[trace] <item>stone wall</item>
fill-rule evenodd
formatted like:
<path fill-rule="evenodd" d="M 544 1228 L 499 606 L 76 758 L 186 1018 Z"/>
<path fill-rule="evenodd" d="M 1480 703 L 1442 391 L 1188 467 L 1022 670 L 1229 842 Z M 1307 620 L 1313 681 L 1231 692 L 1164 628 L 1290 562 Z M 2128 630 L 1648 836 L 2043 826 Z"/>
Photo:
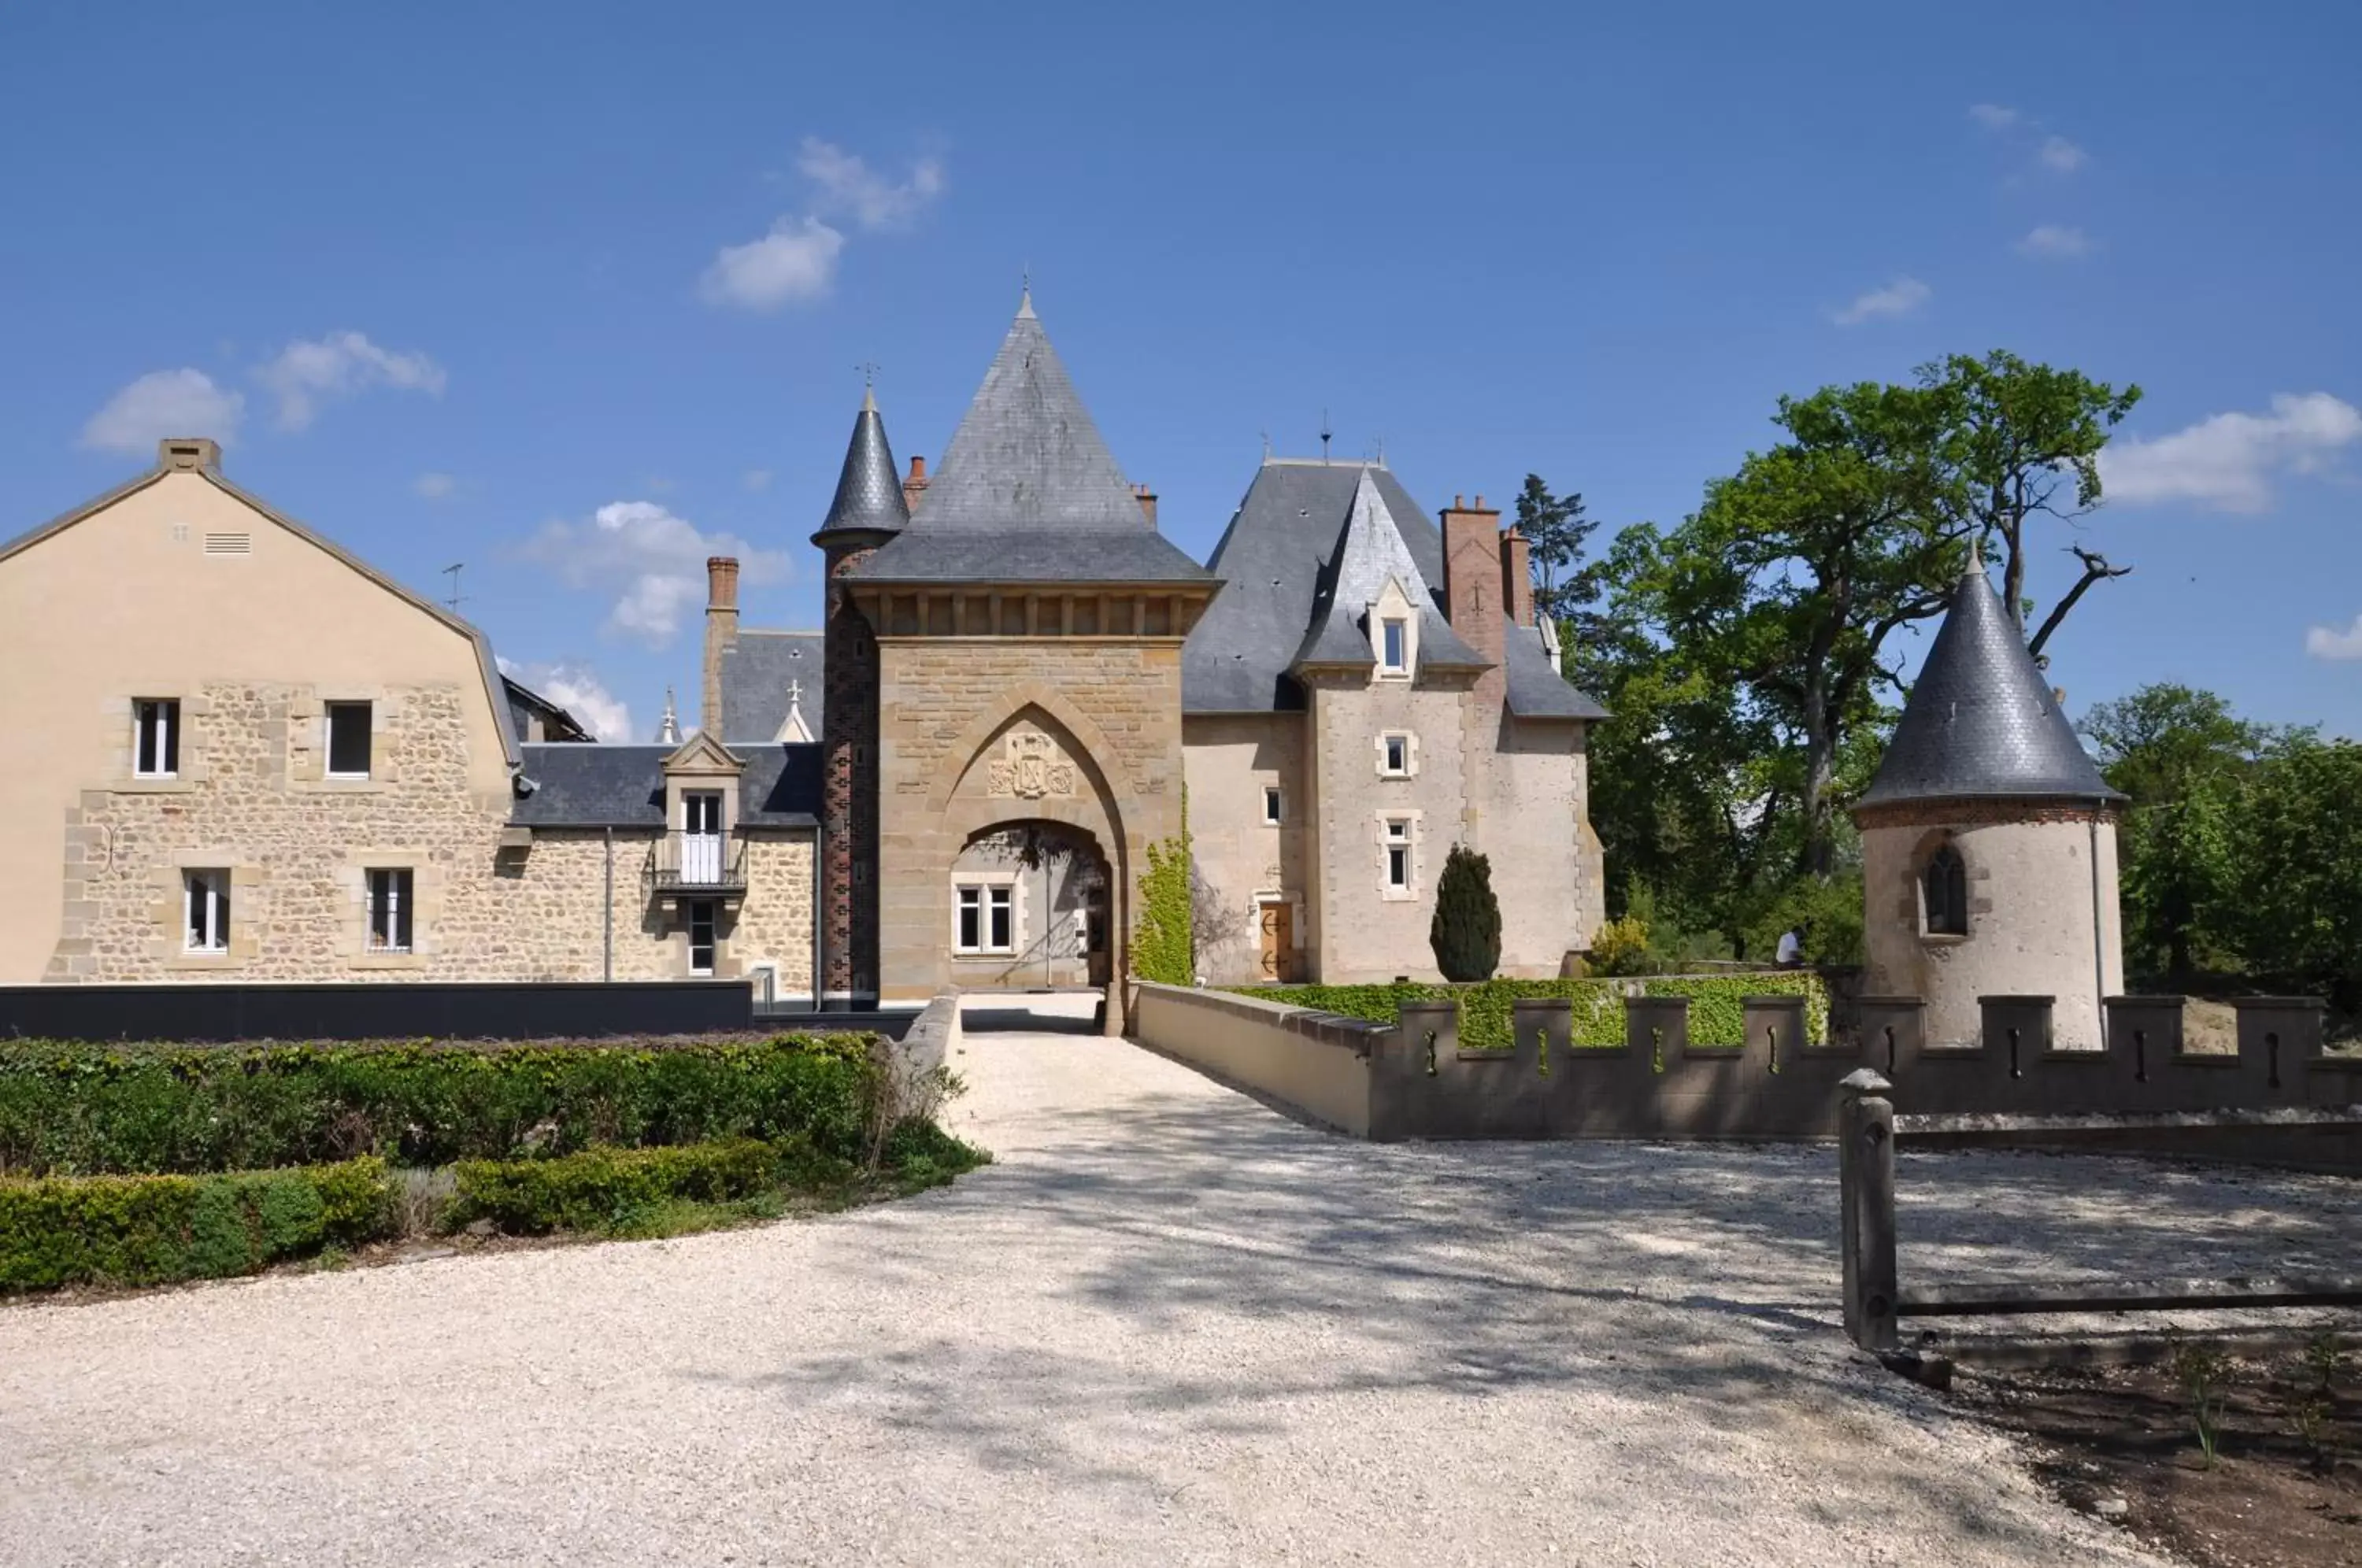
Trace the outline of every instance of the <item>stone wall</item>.
<path fill-rule="evenodd" d="M 1433 978 L 1437 968 L 1429 938 L 1436 883 L 1450 848 L 1467 833 L 1469 799 L 1462 765 L 1464 690 L 1372 680 L 1347 686 L 1321 686 L 1310 692 L 1309 732 L 1317 778 L 1315 960 L 1311 977 L 1329 984 L 1378 983 L 1398 975 Z M 1388 816 L 1406 816 L 1413 822 L 1412 886 L 1405 896 L 1387 891 L 1382 821 Z M 1380 738 L 1390 731 L 1408 734 L 1414 741 L 1408 777 L 1386 777 L 1380 772 Z"/>
<path fill-rule="evenodd" d="M 381 979 L 595 980 L 602 976 L 607 841 L 598 830 L 537 830 L 528 848 L 501 847 L 507 802 L 470 792 L 468 708 L 480 695 L 459 688 L 383 688 L 373 690 L 372 777 L 358 781 L 321 779 L 316 758 L 318 693 L 307 687 L 218 683 L 183 700 L 182 769 L 173 781 L 86 789 L 65 825 L 62 932 L 43 978 L 69 982 Z M 748 841 L 749 893 L 735 919 L 724 918 L 718 974 L 740 974 L 758 960 L 777 963 L 785 994 L 810 988 L 812 849 L 808 834 Z M 613 978 L 680 978 L 689 973 L 685 933 L 650 899 L 646 869 L 655 832 L 616 834 L 613 843 Z M 186 869 L 228 870 L 232 886 L 229 951 L 218 955 L 185 952 L 182 880 Z M 413 942 L 410 953 L 370 953 L 367 944 L 365 872 L 399 867 L 413 872 Z"/>
<path fill-rule="evenodd" d="M 1183 788 L 1178 637 L 955 637 L 880 638 L 881 999 L 925 999 L 952 983 L 950 868 L 970 837 L 1001 822 L 1057 822 L 1089 834 L 1109 864 L 1114 966 L 1123 969 L 1147 844 L 1178 834 Z M 995 774 L 1020 765 L 1009 749 L 1009 736 L 1020 725 L 1053 747 L 1040 778 Z"/>
<path fill-rule="evenodd" d="M 1580 723 L 1522 721 L 1501 717 L 1485 778 L 1489 790 L 1473 845 L 1488 858 L 1491 879 L 1502 913 L 1501 976 L 1523 978 L 1556 977 L 1569 953 L 1586 949 L 1604 915 L 1603 871 L 1596 839 L 1587 826 L 1585 728 Z"/>
<path fill-rule="evenodd" d="M 1206 886 L 1221 903 L 1217 916 L 1198 922 L 1215 939 L 1199 943 L 1197 969 L 1215 985 L 1292 979 L 1303 973 L 1311 944 L 1308 856 L 1313 802 L 1303 764 L 1303 713 L 1188 715 L 1183 726 L 1193 855 Z M 1296 956 L 1287 975 L 1268 975 L 1262 968 L 1262 904 L 1274 894 L 1289 907 Z M 1282 790 L 1282 823 L 1273 827 L 1264 819 L 1264 789 L 1270 785 Z"/>

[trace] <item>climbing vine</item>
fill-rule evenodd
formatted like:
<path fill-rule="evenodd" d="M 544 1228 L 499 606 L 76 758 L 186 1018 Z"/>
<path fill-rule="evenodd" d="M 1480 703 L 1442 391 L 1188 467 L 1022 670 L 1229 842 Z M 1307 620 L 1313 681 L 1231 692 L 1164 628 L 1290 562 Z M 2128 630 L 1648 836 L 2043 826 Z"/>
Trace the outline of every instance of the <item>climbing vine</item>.
<path fill-rule="evenodd" d="M 1192 985 L 1195 976 L 1192 944 L 1191 855 L 1186 788 L 1182 794 L 1179 835 L 1147 845 L 1147 867 L 1140 880 L 1140 913 L 1131 942 L 1131 965 L 1133 974 L 1142 980 L 1183 986 Z"/>

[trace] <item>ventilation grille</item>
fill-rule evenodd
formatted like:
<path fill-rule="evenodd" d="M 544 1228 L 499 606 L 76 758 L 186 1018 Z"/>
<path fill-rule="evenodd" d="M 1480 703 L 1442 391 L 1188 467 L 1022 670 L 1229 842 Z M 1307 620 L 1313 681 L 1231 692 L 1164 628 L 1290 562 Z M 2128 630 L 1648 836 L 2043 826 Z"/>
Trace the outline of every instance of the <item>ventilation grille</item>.
<path fill-rule="evenodd" d="M 209 532 L 204 536 L 204 553 L 208 556 L 240 557 L 250 555 L 252 547 L 250 534 L 246 532 Z"/>

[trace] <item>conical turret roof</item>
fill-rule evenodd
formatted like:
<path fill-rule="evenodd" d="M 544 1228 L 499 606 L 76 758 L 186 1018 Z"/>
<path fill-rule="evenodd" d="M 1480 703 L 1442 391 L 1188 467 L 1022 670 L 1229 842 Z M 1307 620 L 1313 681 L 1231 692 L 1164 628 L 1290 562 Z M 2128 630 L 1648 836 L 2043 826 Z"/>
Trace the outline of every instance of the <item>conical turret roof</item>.
<path fill-rule="evenodd" d="M 856 419 L 831 508 L 813 542 L 820 544 L 839 532 L 856 532 L 884 535 L 900 532 L 911 521 L 897 468 L 873 394 L 865 391 L 864 404 Z"/>
<path fill-rule="evenodd" d="M 2081 745 L 1979 562 L 1963 575 L 1861 807 L 1923 800 L 2047 797 L 2119 800 Z"/>
<path fill-rule="evenodd" d="M 1081 403 L 1027 295 L 955 435 L 908 530 L 859 569 L 862 577 L 890 580 L 1172 581 L 1207 580 L 1206 570 L 1158 534 Z"/>

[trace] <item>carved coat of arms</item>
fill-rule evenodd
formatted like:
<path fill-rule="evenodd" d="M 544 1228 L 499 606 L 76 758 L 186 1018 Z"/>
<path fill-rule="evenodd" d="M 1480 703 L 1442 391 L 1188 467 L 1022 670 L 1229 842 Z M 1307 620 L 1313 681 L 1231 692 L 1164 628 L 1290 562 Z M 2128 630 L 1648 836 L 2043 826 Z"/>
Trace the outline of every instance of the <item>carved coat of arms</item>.
<path fill-rule="evenodd" d="M 1048 735 L 1036 732 L 1021 731 L 1010 734 L 1004 741 L 1004 759 L 988 764 L 988 792 L 992 796 L 1034 801 L 1047 797 L 1071 797 L 1075 791 L 1075 767 Z"/>

